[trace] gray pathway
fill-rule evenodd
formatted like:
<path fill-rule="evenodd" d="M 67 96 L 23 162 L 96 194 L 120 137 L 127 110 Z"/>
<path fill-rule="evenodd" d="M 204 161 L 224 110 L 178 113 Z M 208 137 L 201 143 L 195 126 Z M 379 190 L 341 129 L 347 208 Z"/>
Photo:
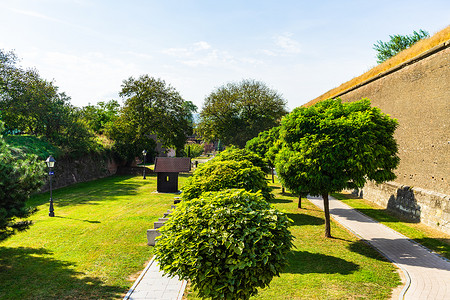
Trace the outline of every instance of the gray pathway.
<path fill-rule="evenodd" d="M 181 281 L 176 278 L 170 278 L 164 275 L 164 273 L 160 270 L 157 262 L 152 257 L 152 259 L 124 298 L 124 300 L 141 300 L 145 299 L 150 300 L 181 300 L 186 286 L 186 281 Z"/>
<path fill-rule="evenodd" d="M 330 197 L 330 213 L 334 220 L 346 227 L 359 237 L 369 243 L 400 268 L 403 272 L 406 278 L 406 282 L 405 286 L 400 294 L 399 299 L 450 299 L 450 262 L 435 254 L 395 231 L 379 223 L 346 205 L 342 202 Z M 322 198 L 308 196 L 308 200 L 323 210 L 323 202 Z"/>

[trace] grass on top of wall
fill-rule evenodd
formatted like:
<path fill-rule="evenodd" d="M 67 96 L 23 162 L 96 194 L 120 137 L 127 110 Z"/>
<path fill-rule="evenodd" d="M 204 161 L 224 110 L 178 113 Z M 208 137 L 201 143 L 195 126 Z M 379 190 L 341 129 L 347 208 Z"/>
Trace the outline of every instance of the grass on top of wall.
<path fill-rule="evenodd" d="M 153 223 L 169 209 L 176 195 L 156 193 L 156 174 L 148 174 L 146 181 L 141 177 L 115 176 L 54 190 L 55 218 L 48 217 L 49 193 L 34 196 L 28 204 L 36 207 L 40 210 L 29 218 L 34 221 L 29 230 L 17 234 L 5 241 L 0 242 L 0 299 L 121 299 L 132 285 L 137 273 L 143 270 L 147 261 L 152 258 L 152 247 L 147 246 L 146 230 L 153 227 Z M 180 186 L 184 183 L 186 175 L 179 175 Z"/>
<path fill-rule="evenodd" d="M 409 60 L 414 58 L 438 45 L 450 40 L 450 25 L 430 37 L 419 41 L 415 44 L 382 63 L 372 68 L 363 74 L 348 81 L 316 98 L 304 105 L 307 106 L 311 106 L 323 100 L 335 97 L 338 94 L 376 76 L 379 74 L 384 72 Z M 375 53 L 374 55 L 374 62 L 375 60 Z"/>

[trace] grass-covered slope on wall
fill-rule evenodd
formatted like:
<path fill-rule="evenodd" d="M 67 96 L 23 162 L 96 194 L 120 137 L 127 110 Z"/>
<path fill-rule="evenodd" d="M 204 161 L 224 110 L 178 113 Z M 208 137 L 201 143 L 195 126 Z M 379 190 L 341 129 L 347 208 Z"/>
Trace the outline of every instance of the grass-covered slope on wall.
<path fill-rule="evenodd" d="M 306 106 L 310 106 L 323 100 L 336 97 L 340 93 L 345 91 L 374 77 L 384 72 L 420 55 L 425 52 L 450 40 L 450 26 L 438 32 L 429 38 L 420 41 L 391 58 L 380 64 L 363 74 L 350 80 L 303 105 Z"/>
<path fill-rule="evenodd" d="M 5 137 L 6 142 L 13 147 L 21 150 L 25 153 L 38 155 L 37 156 L 42 159 L 46 159 L 50 155 L 57 157 L 61 154 L 61 150 L 56 147 L 52 145 L 44 139 L 35 136 L 29 135 L 12 135 Z"/>

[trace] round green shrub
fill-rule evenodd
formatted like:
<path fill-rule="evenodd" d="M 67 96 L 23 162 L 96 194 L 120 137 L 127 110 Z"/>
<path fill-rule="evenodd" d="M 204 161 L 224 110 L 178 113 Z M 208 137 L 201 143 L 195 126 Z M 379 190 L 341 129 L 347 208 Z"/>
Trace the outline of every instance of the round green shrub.
<path fill-rule="evenodd" d="M 222 161 L 229 160 L 238 161 L 242 161 L 246 160 L 251 162 L 254 165 L 260 168 L 265 173 L 269 173 L 270 169 L 266 161 L 262 157 L 255 153 L 247 149 L 241 149 L 231 146 L 226 149 L 218 154 L 212 161 Z"/>
<path fill-rule="evenodd" d="M 222 191 L 204 193 L 198 198 L 188 201 L 182 201 L 177 207 L 169 219 L 161 229 L 161 235 L 158 239 L 154 249 L 156 257 L 163 271 L 172 276 L 178 275 L 181 279 L 190 280 L 193 288 L 198 291 L 198 295 L 203 298 L 222 299 L 247 299 L 251 296 L 257 294 L 257 288 L 262 288 L 268 285 L 274 276 L 279 276 L 279 273 L 286 264 L 286 256 L 292 246 L 292 236 L 288 228 L 292 222 L 287 216 L 270 205 L 260 193 L 251 193 L 241 189 L 232 189 Z"/>
<path fill-rule="evenodd" d="M 250 161 L 234 161 L 230 160 L 220 161 L 212 160 L 208 162 L 200 165 L 182 188 L 182 196 L 184 200 L 188 200 L 199 197 L 203 192 L 212 191 L 218 191 L 231 188 L 242 188 L 248 191 L 254 192 L 261 191 L 266 200 L 272 199 L 271 189 L 268 185 L 264 174 L 259 167 L 254 166 Z"/>

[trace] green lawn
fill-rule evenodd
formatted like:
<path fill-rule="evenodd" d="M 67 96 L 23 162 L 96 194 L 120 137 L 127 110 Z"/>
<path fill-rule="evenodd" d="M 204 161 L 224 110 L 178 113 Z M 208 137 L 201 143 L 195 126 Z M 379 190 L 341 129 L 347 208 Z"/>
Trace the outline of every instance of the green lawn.
<path fill-rule="evenodd" d="M 324 238 L 324 227 L 323 212 L 304 199 L 302 203 L 303 209 L 297 209 L 297 202 L 298 198 L 287 193 L 282 195 L 279 185 L 273 185 L 276 197 L 273 203 L 278 209 L 285 211 L 294 222 L 292 229 L 295 239 L 295 247 L 289 255 L 289 265 L 283 273 L 272 281 L 269 288 L 261 290 L 255 299 L 389 299 L 392 289 L 400 284 L 399 276 L 392 264 L 387 261 L 377 252 L 359 240 L 342 227 L 332 221 L 332 234 L 334 238 L 330 239 Z M 187 299 L 197 299 L 195 292 L 187 291 Z"/>
<path fill-rule="evenodd" d="M 145 181 L 140 177 L 115 176 L 87 183 L 82 183 L 54 191 L 53 196 L 55 203 L 55 218 L 48 217 L 48 207 L 49 192 L 33 197 L 30 201 L 30 205 L 37 206 L 39 211 L 31 217 L 34 223 L 28 231 L 19 233 L 7 240 L 0 243 L 0 299 L 115 299 L 123 297 L 133 283 L 133 275 L 142 270 L 152 255 L 152 248 L 146 245 L 146 229 L 153 228 L 153 224 L 173 203 L 174 194 L 156 194 L 156 175 L 149 175 Z M 186 176 L 180 176 L 180 185 L 184 182 Z"/>
<path fill-rule="evenodd" d="M 121 299 L 152 255 L 152 247 L 146 246 L 146 231 L 173 203 L 174 194 L 156 194 L 156 177 L 152 174 L 145 180 L 140 177 L 117 176 L 60 189 L 54 192 L 56 218 L 48 217 L 48 193 L 33 197 L 29 203 L 40 209 L 31 219 L 35 222 L 28 231 L 20 233 L 0 243 L 0 299 Z M 289 256 L 289 266 L 279 277 L 274 279 L 269 288 L 262 290 L 255 299 L 385 299 L 389 298 L 391 289 L 399 284 L 399 277 L 393 266 L 372 249 L 338 225 L 332 224 L 333 239 L 324 238 L 323 213 L 307 201 L 303 202 L 304 209 L 297 209 L 297 198 L 288 194 L 282 196 L 279 186 L 275 186 L 276 198 L 273 202 L 278 208 L 285 211 L 294 222 L 292 231 L 296 238 L 295 247 Z M 181 175 L 180 186 L 185 182 L 186 176 Z M 189 292 L 189 299 L 195 299 L 194 295 Z"/>
<path fill-rule="evenodd" d="M 379 206 L 367 200 L 357 198 L 350 194 L 336 193 L 333 196 L 370 217 L 395 230 L 423 245 L 450 260 L 450 236 L 423 224 L 410 222 L 399 219 L 399 217 L 390 212 L 386 209 Z"/>

